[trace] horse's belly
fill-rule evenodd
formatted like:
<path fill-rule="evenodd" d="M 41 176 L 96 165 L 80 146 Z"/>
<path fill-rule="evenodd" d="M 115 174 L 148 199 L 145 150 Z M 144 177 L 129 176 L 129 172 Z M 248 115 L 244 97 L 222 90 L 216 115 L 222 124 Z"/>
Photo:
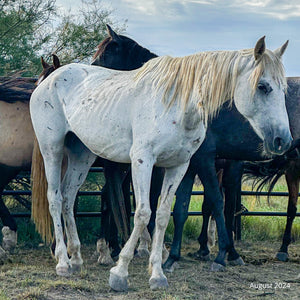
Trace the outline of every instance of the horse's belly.
<path fill-rule="evenodd" d="M 96 155 L 109 160 L 121 163 L 130 163 L 130 154 L 129 156 L 131 144 L 127 141 L 129 140 L 119 141 L 112 140 L 108 141 L 104 139 L 103 139 L 98 141 L 94 141 L 94 143 L 89 143 L 89 149 Z"/>
<path fill-rule="evenodd" d="M 32 157 L 34 135 L 31 121 L 29 111 L 28 103 L 23 103 L 19 102 L 11 103 L 0 102 L 0 141 L 1 139 L 0 148 L 0 163 L 9 166 L 21 167 L 30 165 Z"/>
<path fill-rule="evenodd" d="M 72 120 L 71 125 L 72 130 L 85 145 L 96 155 L 109 160 L 122 163 L 130 163 L 130 158 L 129 154 L 132 143 L 131 129 L 126 126 L 120 121 L 107 120 L 105 117 L 100 120 L 90 122 L 91 119 L 82 120 L 82 122 L 78 121 L 82 125 L 80 127 L 73 123 L 74 119 Z"/>

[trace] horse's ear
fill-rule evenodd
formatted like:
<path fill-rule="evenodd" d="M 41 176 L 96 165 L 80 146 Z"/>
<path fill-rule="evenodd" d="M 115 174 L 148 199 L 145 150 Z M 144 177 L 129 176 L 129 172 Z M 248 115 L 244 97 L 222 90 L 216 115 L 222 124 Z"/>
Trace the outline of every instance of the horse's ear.
<path fill-rule="evenodd" d="M 106 27 L 109 35 L 112 39 L 112 40 L 117 41 L 119 40 L 119 38 L 118 34 L 113 31 L 111 27 L 107 24 L 106 23 Z"/>
<path fill-rule="evenodd" d="M 43 69 L 46 69 L 50 67 L 50 65 L 44 61 L 43 57 L 41 55 L 41 62 Z"/>
<path fill-rule="evenodd" d="M 264 53 L 266 48 L 265 43 L 265 36 L 264 36 L 258 40 L 255 46 L 254 50 L 254 54 L 255 60 L 256 60 L 260 59 L 263 54 Z"/>
<path fill-rule="evenodd" d="M 60 63 L 59 59 L 56 54 L 52 54 L 53 63 L 54 69 L 57 69 L 61 66 Z"/>
<path fill-rule="evenodd" d="M 289 41 L 288 39 L 283 45 L 274 51 L 274 54 L 278 56 L 280 58 L 281 58 L 285 51 L 288 45 Z"/>

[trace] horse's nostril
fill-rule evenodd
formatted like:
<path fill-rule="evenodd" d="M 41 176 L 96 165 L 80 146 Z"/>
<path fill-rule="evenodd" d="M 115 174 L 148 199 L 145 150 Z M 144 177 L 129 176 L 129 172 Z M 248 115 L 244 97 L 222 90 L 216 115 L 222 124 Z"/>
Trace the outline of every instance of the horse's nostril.
<path fill-rule="evenodd" d="M 274 148 L 279 151 L 281 151 L 284 143 L 283 144 L 283 140 L 279 137 L 276 137 L 274 140 Z"/>

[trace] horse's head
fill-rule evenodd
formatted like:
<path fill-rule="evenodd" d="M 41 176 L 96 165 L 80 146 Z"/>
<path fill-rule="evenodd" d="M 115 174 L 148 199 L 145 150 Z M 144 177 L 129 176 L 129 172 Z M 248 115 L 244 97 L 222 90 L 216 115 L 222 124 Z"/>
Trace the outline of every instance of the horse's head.
<path fill-rule="evenodd" d="M 60 67 L 61 66 L 60 63 L 59 58 L 54 54 L 52 54 L 52 57 L 53 61 L 52 65 L 50 65 L 44 61 L 43 57 L 41 57 L 41 62 L 43 69 L 43 70 L 39 76 L 37 81 L 36 84 L 37 85 L 38 85 L 54 71 Z"/>
<path fill-rule="evenodd" d="M 141 46 L 133 40 L 127 37 L 118 34 L 113 31 L 109 25 L 106 24 L 109 36 L 99 44 L 97 52 L 94 56 L 94 60 L 91 65 L 96 65 L 118 70 L 132 70 L 136 69 L 140 67 L 146 62 L 150 59 L 157 56 Z"/>
<path fill-rule="evenodd" d="M 237 75 L 235 89 L 233 94 L 235 104 L 240 113 L 246 117 L 256 132 L 264 141 L 264 148 L 267 155 L 284 153 L 289 147 L 292 139 L 289 127 L 289 122 L 285 104 L 285 100 L 286 80 L 282 63 L 281 58 L 287 47 L 288 41 L 282 46 L 273 52 L 266 49 L 265 42 L 265 37 L 258 40 L 254 49 L 244 50 L 244 54 L 241 57 L 241 61 L 245 60 L 236 71 Z"/>

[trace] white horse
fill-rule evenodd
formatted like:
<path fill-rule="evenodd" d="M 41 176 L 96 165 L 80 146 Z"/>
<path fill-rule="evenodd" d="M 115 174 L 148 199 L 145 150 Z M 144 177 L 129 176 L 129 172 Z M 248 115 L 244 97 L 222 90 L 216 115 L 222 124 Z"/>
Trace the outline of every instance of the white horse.
<path fill-rule="evenodd" d="M 78 64 L 71 64 L 60 68 L 43 81 L 32 94 L 30 108 L 33 125 L 44 162 L 48 188 L 47 194 L 57 243 L 55 253 L 58 263 L 55 271 L 60 275 L 68 275 L 72 269 L 76 269 L 83 264 L 80 252 L 80 243 L 73 214 L 73 206 L 76 194 L 97 155 L 116 162 L 131 163 L 134 188 L 136 199 L 136 210 L 132 234 L 122 250 L 117 265 L 111 269 L 109 283 L 114 290 L 121 291 L 127 290 L 128 266 L 132 258 L 136 244 L 150 217 L 149 191 L 152 169 L 154 165 L 166 168 L 161 197 L 160 205 L 157 211 L 156 224 L 149 265 L 151 274 L 150 285 L 152 289 L 168 286 L 167 280 L 162 270 L 162 251 L 164 234 L 169 220 L 171 204 L 176 190 L 187 169 L 191 157 L 201 144 L 205 136 L 206 124 L 227 99 L 233 99 L 237 108 L 250 122 L 260 137 L 267 140 L 270 153 L 277 153 L 291 143 L 291 138 L 284 97 L 286 82 L 281 57 L 288 43 L 273 52 L 265 49 L 264 36 L 257 43 L 253 50 L 204 52 L 180 58 L 161 57 L 151 60 L 138 70 L 126 72 Z M 218 230 L 223 230 L 224 246 L 225 251 L 228 243 L 222 212 L 216 212 L 222 217 L 217 220 Z M 61 182 L 61 166 L 64 153 L 68 156 L 68 168 Z M 61 219 L 62 212 L 68 239 L 67 247 L 71 258 L 69 259 L 63 237 Z M 32 164 L 40 164 L 34 158 Z"/>

